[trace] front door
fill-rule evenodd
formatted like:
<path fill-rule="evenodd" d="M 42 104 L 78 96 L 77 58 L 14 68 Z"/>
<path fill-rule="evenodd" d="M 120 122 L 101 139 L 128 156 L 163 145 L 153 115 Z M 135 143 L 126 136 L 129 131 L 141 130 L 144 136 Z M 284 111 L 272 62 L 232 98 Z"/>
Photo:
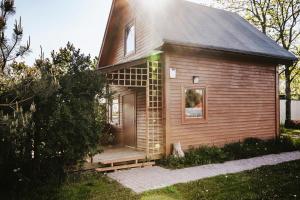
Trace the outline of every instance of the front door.
<path fill-rule="evenodd" d="M 126 146 L 135 147 L 136 147 L 136 108 L 135 103 L 136 105 L 135 98 L 135 94 L 127 94 L 129 95 L 124 95 L 122 100 L 123 104 L 123 123 L 124 139 L 124 143 Z"/>

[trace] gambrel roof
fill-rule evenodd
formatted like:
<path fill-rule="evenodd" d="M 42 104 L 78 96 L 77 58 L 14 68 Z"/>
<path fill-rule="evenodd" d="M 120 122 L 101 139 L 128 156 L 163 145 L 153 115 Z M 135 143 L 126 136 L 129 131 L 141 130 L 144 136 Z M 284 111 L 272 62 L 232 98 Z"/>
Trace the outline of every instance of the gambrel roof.
<path fill-rule="evenodd" d="M 151 25 L 151 31 L 154 36 L 153 39 L 153 45 L 158 47 L 167 44 L 178 44 L 188 46 L 198 47 L 211 50 L 218 50 L 235 53 L 273 58 L 290 62 L 298 60 L 292 53 L 291 53 L 283 48 L 244 19 L 237 14 L 226 11 L 205 6 L 183 0 L 152 0 L 150 2 L 155 2 L 155 6 L 150 7 L 142 4 L 146 4 L 151 0 L 128 0 L 135 3 L 135 9 L 138 10 L 137 15 L 141 15 L 145 22 Z"/>

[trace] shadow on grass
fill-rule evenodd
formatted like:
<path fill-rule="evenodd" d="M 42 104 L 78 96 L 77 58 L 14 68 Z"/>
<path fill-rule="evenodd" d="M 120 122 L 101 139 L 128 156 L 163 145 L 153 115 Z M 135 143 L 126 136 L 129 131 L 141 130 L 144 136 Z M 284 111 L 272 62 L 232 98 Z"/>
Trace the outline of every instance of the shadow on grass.
<path fill-rule="evenodd" d="M 35 190 L 28 193 L 25 199 L 36 200 L 135 200 L 139 199 L 144 200 L 237 200 L 262 200 L 285 200 L 300 199 L 300 161 L 292 161 L 294 162 L 285 163 L 275 166 L 268 166 L 253 170 L 235 174 L 225 175 L 209 178 L 184 184 L 180 184 L 169 187 L 140 194 L 136 194 L 118 184 L 102 175 L 93 173 L 73 176 L 69 177 L 61 187 L 51 185 L 40 187 Z"/>
<path fill-rule="evenodd" d="M 139 199 L 137 195 L 130 190 L 123 187 L 119 184 L 109 179 L 103 175 L 98 173 L 86 173 L 82 174 L 70 175 L 64 183 L 64 184 L 60 186 L 52 185 L 43 186 L 36 189 L 32 191 L 26 196 L 25 200 L 87 200 L 91 199 L 96 200 L 96 199 L 103 200 L 131 200 Z"/>
<path fill-rule="evenodd" d="M 179 184 L 172 187 L 172 192 L 167 188 L 160 190 L 152 191 L 146 194 L 150 195 L 152 194 L 169 196 L 173 195 L 174 199 L 199 200 L 229 200 L 233 199 L 244 200 L 283 200 L 300 199 L 300 161 L 286 163 L 276 166 L 268 166 L 250 171 L 236 174 L 224 175 L 206 179 L 184 184 Z"/>

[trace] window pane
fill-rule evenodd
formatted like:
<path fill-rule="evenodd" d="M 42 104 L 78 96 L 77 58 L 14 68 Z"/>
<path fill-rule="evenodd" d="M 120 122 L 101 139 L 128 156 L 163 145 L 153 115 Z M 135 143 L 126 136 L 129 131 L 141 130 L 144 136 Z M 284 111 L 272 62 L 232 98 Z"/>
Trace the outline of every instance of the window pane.
<path fill-rule="evenodd" d="M 198 118 L 203 118 L 204 116 L 204 90 L 202 89 L 186 89 L 185 92 L 185 118 L 191 119 Z"/>
<path fill-rule="evenodd" d="M 111 120 L 113 124 L 119 124 L 119 116 L 120 118 L 119 110 L 120 112 L 119 107 L 119 99 L 114 99 L 112 103 L 112 109 L 111 107 L 112 116 Z"/>
<path fill-rule="evenodd" d="M 127 28 L 126 35 L 126 55 L 135 51 L 135 26 L 131 26 Z"/>

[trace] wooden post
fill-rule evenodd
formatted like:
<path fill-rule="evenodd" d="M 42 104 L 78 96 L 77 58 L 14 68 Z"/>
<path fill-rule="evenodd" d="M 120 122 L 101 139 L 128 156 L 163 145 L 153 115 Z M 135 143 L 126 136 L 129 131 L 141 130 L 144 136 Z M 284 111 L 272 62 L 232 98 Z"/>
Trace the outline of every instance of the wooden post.
<path fill-rule="evenodd" d="M 169 63 L 170 63 L 169 56 L 165 54 L 165 63 L 164 84 L 164 96 L 165 114 L 165 153 L 166 155 L 170 155 L 171 153 L 170 134 L 170 124 L 169 107 L 169 103 L 168 105 L 169 99 L 168 93 L 169 89 L 169 72 L 170 68 Z"/>
<path fill-rule="evenodd" d="M 276 114 L 275 119 L 276 119 L 275 124 L 276 138 L 280 137 L 280 106 L 279 89 L 279 66 L 276 66 L 275 75 L 275 91 L 276 89 L 275 94 L 275 101 L 276 109 L 275 116 Z"/>
<path fill-rule="evenodd" d="M 150 87 L 149 82 L 149 61 L 147 61 L 147 75 L 146 92 L 146 154 L 148 158 L 149 156 L 149 91 Z"/>

